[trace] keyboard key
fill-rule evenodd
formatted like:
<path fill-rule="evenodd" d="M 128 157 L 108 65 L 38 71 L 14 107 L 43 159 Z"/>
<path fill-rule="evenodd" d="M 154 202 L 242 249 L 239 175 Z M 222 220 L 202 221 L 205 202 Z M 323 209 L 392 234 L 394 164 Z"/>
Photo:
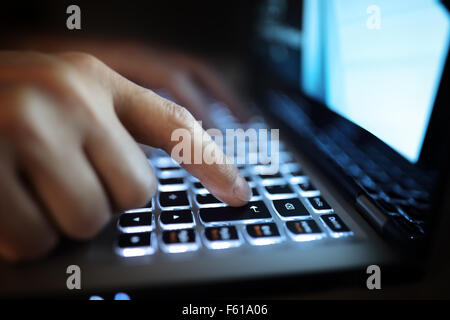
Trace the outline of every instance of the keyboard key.
<path fill-rule="evenodd" d="M 305 176 L 305 174 L 302 169 L 299 169 L 292 171 L 290 174 L 295 177 L 304 176 Z"/>
<path fill-rule="evenodd" d="M 183 179 L 181 178 L 169 178 L 165 179 L 159 179 L 159 183 L 162 185 L 172 185 L 183 184 Z"/>
<path fill-rule="evenodd" d="M 223 249 L 227 248 L 234 247 L 241 245 L 241 241 L 238 234 L 236 227 L 232 226 L 224 226 L 222 227 L 212 227 L 206 228 L 204 233 L 206 241 L 208 247 L 212 249 Z"/>
<path fill-rule="evenodd" d="M 141 232 L 139 233 L 124 233 L 120 234 L 118 240 L 117 244 L 116 251 L 119 255 L 126 257 L 140 256 L 152 254 L 156 251 L 152 243 L 152 232 Z"/>
<path fill-rule="evenodd" d="M 149 212 L 147 213 L 126 213 L 121 215 L 118 222 L 119 229 L 126 233 L 131 232 L 138 232 L 151 231 L 153 228 L 153 213 Z"/>
<path fill-rule="evenodd" d="M 159 221 L 163 228 L 168 229 L 178 229 L 190 227 L 194 225 L 193 215 L 191 210 L 177 210 L 173 211 L 162 211 L 159 217 Z"/>
<path fill-rule="evenodd" d="M 317 239 L 321 238 L 325 236 L 324 232 L 320 229 L 316 222 L 312 219 L 304 219 L 306 220 L 290 221 L 286 223 L 286 227 L 290 236 L 296 241 L 308 241 Z"/>
<path fill-rule="evenodd" d="M 262 179 L 269 179 L 282 178 L 281 173 L 279 172 L 275 172 L 277 173 L 269 174 L 259 174 L 259 177 Z"/>
<path fill-rule="evenodd" d="M 194 229 L 180 229 L 182 230 L 163 231 L 162 236 L 162 248 L 166 251 L 172 253 L 177 253 L 191 251 L 198 249 L 199 245 L 198 246 L 196 234 Z"/>
<path fill-rule="evenodd" d="M 244 206 L 240 207 L 228 207 L 206 208 L 200 208 L 199 213 L 201 220 L 205 223 L 215 223 L 238 222 L 240 221 L 245 222 L 249 220 L 270 219 L 272 218 L 270 213 L 263 201 L 253 201 Z"/>
<path fill-rule="evenodd" d="M 293 192 L 289 185 L 285 184 L 287 185 L 275 185 L 267 186 L 265 187 L 268 193 L 269 192 L 271 194 L 288 194 L 293 193 Z"/>
<path fill-rule="evenodd" d="M 327 214 L 325 215 L 321 215 L 320 217 L 325 224 L 330 230 L 332 234 L 333 237 L 338 237 L 348 233 L 351 233 L 351 231 L 344 223 L 340 218 L 340 217 L 335 214 Z"/>
<path fill-rule="evenodd" d="M 376 201 L 381 208 L 387 213 L 390 215 L 398 215 L 398 210 L 396 206 L 389 202 L 383 199 L 377 199 Z"/>
<path fill-rule="evenodd" d="M 154 203 L 153 198 L 144 206 L 139 208 L 135 208 L 124 211 L 125 214 L 131 213 L 135 213 L 148 212 L 146 213 L 153 211 L 154 207 Z"/>
<path fill-rule="evenodd" d="M 193 184 L 195 188 L 200 189 L 201 189 L 205 188 L 201 182 L 194 182 Z"/>
<path fill-rule="evenodd" d="M 203 205 L 212 204 L 218 204 L 223 203 L 211 194 L 207 193 L 209 194 L 197 194 L 196 196 L 196 200 L 199 204 Z"/>
<path fill-rule="evenodd" d="M 317 191 L 317 190 L 313 184 L 308 180 L 306 180 L 304 181 L 299 183 L 298 185 L 302 192 L 306 192 Z"/>
<path fill-rule="evenodd" d="M 182 168 L 179 166 L 169 166 L 167 167 L 161 167 L 157 168 L 160 169 L 162 171 L 172 171 L 179 170 Z"/>
<path fill-rule="evenodd" d="M 383 190 L 387 196 L 393 200 L 400 202 L 407 202 L 411 198 L 410 197 L 405 190 L 403 190 L 400 186 L 396 185 L 386 185 L 388 186 L 383 186 Z"/>
<path fill-rule="evenodd" d="M 142 232 L 138 233 L 123 233 L 119 235 L 118 245 L 120 248 L 135 247 L 141 247 L 150 246 L 151 242 L 151 232 Z"/>
<path fill-rule="evenodd" d="M 159 202 L 162 207 L 174 207 L 189 206 L 189 202 L 188 198 L 187 193 L 186 191 L 175 191 L 173 192 L 161 192 L 159 195 Z"/>
<path fill-rule="evenodd" d="M 157 157 L 152 158 L 151 163 L 152 161 L 153 166 L 160 170 L 176 170 L 181 168 L 179 164 L 173 160 L 170 156 L 166 155 L 165 156 Z"/>
<path fill-rule="evenodd" d="M 320 211 L 331 211 L 332 209 L 328 203 L 320 196 L 316 196 L 316 197 L 307 198 L 310 203 L 315 210 Z"/>
<path fill-rule="evenodd" d="M 309 216 L 309 213 L 299 199 L 295 198 L 291 199 L 273 200 L 274 206 L 277 212 L 283 217 L 292 217 L 305 216 Z"/>
<path fill-rule="evenodd" d="M 275 223 L 265 223 L 263 224 L 252 224 L 246 226 L 246 230 L 249 237 L 250 242 L 255 245 L 266 245 L 276 243 L 282 241 L 281 236 L 279 231 Z"/>

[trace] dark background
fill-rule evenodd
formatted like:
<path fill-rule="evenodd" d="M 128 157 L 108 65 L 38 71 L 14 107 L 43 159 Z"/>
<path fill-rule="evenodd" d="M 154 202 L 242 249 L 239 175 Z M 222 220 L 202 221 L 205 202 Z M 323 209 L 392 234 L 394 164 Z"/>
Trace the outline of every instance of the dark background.
<path fill-rule="evenodd" d="M 15 33 L 48 33 L 90 35 L 112 37 L 124 37 L 128 39 L 135 39 L 150 40 L 195 50 L 202 50 L 206 49 L 210 52 L 228 52 L 241 53 L 248 50 L 251 40 L 259 7 L 265 2 L 252 0 L 240 1 L 116 1 L 104 1 L 98 0 L 92 1 L 60 1 L 56 0 L 42 1 L 26 1 L 20 0 L 3 2 L 0 12 L 0 34 L 4 36 L 11 36 Z M 82 30 L 75 30 L 71 31 L 66 28 L 66 9 L 70 4 L 75 4 L 81 7 L 81 20 Z"/>

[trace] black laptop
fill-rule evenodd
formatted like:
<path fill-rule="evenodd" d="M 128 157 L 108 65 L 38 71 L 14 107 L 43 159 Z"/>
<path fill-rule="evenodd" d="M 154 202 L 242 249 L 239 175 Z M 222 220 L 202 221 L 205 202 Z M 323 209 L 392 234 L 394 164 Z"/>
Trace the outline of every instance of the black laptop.
<path fill-rule="evenodd" d="M 105 293 L 124 292 L 133 298 L 133 292 L 156 292 L 170 288 L 194 288 L 253 282 L 259 284 L 272 280 L 289 279 L 289 283 L 300 290 L 306 279 L 317 279 L 328 274 L 327 281 L 338 284 L 341 278 L 353 272 L 364 274 L 369 266 L 378 266 L 382 273 L 395 268 L 421 274 L 440 218 L 438 214 L 446 197 L 444 191 L 449 164 L 449 115 L 446 94 L 449 73 L 447 60 L 450 25 L 449 14 L 444 4 L 438 1 L 376 1 L 326 1 L 304 0 L 301 8 L 291 8 L 288 1 L 271 1 L 263 10 L 255 39 L 253 97 L 250 108 L 254 117 L 244 123 L 238 119 L 219 101 L 211 102 L 211 112 L 221 131 L 231 128 L 277 128 L 280 134 L 279 171 L 269 172 L 265 163 L 237 163 L 252 188 L 253 196 L 248 205 L 238 208 L 230 207 L 214 198 L 201 184 L 161 150 L 153 150 L 147 155 L 159 178 L 158 192 L 146 207 L 120 212 L 98 237 L 86 243 L 66 243 L 45 260 L 18 266 L 0 262 L 0 296 L 40 295 L 76 295 L 99 300 Z M 68 266 L 77 266 L 81 271 L 81 290 L 68 287 Z M 366 286 L 365 278 L 361 276 L 361 286 Z"/>

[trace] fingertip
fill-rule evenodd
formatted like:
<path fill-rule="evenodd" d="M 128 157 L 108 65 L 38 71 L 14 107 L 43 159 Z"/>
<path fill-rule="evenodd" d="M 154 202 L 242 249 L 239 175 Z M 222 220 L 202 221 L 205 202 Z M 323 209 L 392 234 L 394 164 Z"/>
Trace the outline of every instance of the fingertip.
<path fill-rule="evenodd" d="M 214 193 L 218 194 L 217 198 L 231 206 L 236 207 L 244 206 L 248 203 L 252 196 L 252 191 L 245 178 L 238 174 L 232 187 L 228 192 L 219 194 L 216 192 Z"/>
<path fill-rule="evenodd" d="M 251 199 L 252 195 L 252 191 L 248 183 L 243 176 L 239 174 L 236 179 L 232 190 L 233 190 L 233 198 L 236 199 L 237 206 L 241 206 L 246 204 Z"/>

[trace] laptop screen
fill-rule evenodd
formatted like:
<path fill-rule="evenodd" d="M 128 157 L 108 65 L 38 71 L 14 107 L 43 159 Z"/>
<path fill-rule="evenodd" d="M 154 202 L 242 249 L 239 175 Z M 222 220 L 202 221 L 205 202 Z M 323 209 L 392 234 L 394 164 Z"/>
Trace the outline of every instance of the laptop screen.
<path fill-rule="evenodd" d="M 302 87 L 306 93 L 323 101 L 333 110 L 367 130 L 382 140 L 411 162 L 416 162 L 419 157 L 445 62 L 449 43 L 450 18 L 445 7 L 438 0 L 336 0 L 326 1 L 306 0 L 304 4 L 302 68 Z"/>

